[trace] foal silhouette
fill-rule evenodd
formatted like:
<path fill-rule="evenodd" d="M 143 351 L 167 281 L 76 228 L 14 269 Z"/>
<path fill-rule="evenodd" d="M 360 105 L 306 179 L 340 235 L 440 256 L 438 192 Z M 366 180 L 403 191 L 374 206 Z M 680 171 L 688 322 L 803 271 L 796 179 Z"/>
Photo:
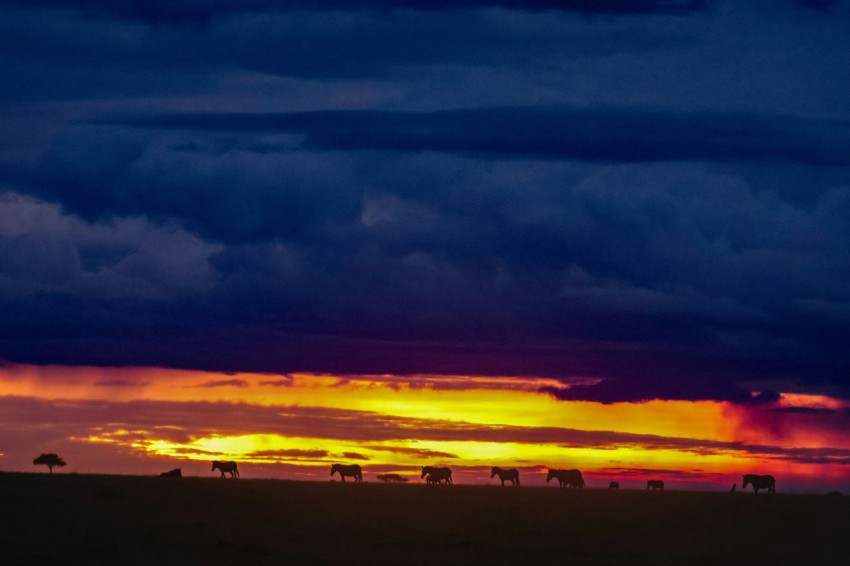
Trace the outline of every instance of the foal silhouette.
<path fill-rule="evenodd" d="M 582 475 L 580 471 L 576 469 L 567 470 L 549 469 L 546 481 L 548 484 L 551 479 L 556 478 L 559 483 L 559 487 L 562 489 L 568 486 L 571 487 L 580 489 L 585 487 L 585 483 Z"/>
<path fill-rule="evenodd" d="M 420 479 L 425 478 L 427 474 L 426 484 L 439 484 L 445 482 L 446 485 L 453 484 L 451 469 L 446 467 L 438 467 L 426 466 L 422 468 Z"/>

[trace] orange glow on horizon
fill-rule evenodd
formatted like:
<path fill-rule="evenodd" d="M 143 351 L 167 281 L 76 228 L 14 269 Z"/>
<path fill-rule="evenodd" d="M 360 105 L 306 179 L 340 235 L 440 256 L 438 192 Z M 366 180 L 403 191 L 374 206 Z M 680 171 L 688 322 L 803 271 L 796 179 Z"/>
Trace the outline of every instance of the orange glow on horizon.
<path fill-rule="evenodd" d="M 586 430 L 611 430 L 612 422 L 618 424 L 615 429 L 638 434 L 656 434 L 710 439 L 733 440 L 733 430 L 725 421 L 721 404 L 710 402 L 655 401 L 606 405 L 589 402 L 564 402 L 536 392 L 543 386 L 563 385 L 556 380 L 541 378 L 446 376 L 397 377 L 393 376 L 338 376 L 303 374 L 280 376 L 260 374 L 226 374 L 152 368 L 78 368 L 20 366 L 22 371 L 0 368 L 0 383 L 7 395 L 30 396 L 46 399 L 74 399 L 118 401 L 148 400 L 175 401 L 243 402 L 264 405 L 298 405 L 368 411 L 405 417 L 499 425 L 565 427 Z M 129 388 L 115 385 L 121 381 L 134 385 Z M 62 376 L 62 380 L 55 379 L 54 374 Z M 440 388 L 449 384 L 455 387 Z"/>
<path fill-rule="evenodd" d="M 749 471 L 768 469 L 804 476 L 848 477 L 850 466 L 834 455 L 812 455 L 810 464 L 792 448 L 850 447 L 836 439 L 834 431 L 805 426 L 768 440 L 778 446 L 754 452 L 747 446 L 764 442 L 766 433 L 752 425 L 752 409 L 716 402 L 657 401 L 606 405 L 589 402 L 563 402 L 539 391 L 541 387 L 564 384 L 545 378 L 454 376 L 366 376 L 231 374 L 152 368 L 111 368 L 8 366 L 0 368 L 1 399 L 33 399 L 49 401 L 73 410 L 82 402 L 103 402 L 105 419 L 65 438 L 79 446 L 119 451 L 127 457 L 199 461 L 230 459 L 260 466 L 290 465 L 302 467 L 307 476 L 323 477 L 320 468 L 339 461 L 360 462 L 366 469 L 410 471 L 432 463 L 467 468 L 486 481 L 483 470 L 492 465 L 521 467 L 535 474 L 546 467 L 576 467 L 601 477 L 618 477 L 618 470 L 644 470 L 722 479 Z M 168 421 L 125 422 L 121 412 L 108 412 L 113 403 L 171 403 L 185 408 L 188 424 L 178 426 Z M 247 416 L 225 425 L 210 417 L 191 417 L 197 403 L 222 403 L 222 409 L 251 412 L 253 407 L 264 408 L 264 427 L 260 433 Z M 841 401 L 823 396 L 784 394 L 781 406 L 843 408 Z M 371 420 L 389 418 L 376 427 L 396 427 L 393 438 L 369 438 Z"/>

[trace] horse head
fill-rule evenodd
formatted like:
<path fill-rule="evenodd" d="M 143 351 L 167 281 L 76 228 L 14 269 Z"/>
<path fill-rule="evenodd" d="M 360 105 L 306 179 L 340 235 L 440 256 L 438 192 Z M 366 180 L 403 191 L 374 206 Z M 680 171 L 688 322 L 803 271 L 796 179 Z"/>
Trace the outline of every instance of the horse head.
<path fill-rule="evenodd" d="M 549 469 L 548 472 L 546 482 L 549 483 L 552 478 L 555 477 L 555 470 Z"/>
<path fill-rule="evenodd" d="M 743 479 L 742 489 L 746 489 L 752 479 L 750 475 L 745 475 L 744 474 Z"/>
<path fill-rule="evenodd" d="M 220 464 L 218 461 L 214 461 L 212 464 L 212 466 L 211 471 L 217 470 L 215 469 L 218 468 Z"/>
<path fill-rule="evenodd" d="M 497 467 L 492 467 L 491 470 L 491 478 L 492 478 L 496 475 L 499 470 L 499 468 Z"/>
<path fill-rule="evenodd" d="M 340 465 L 341 464 L 333 464 L 331 469 L 330 476 L 332 476 L 339 471 Z M 341 471 L 340 474 L 342 477 Z"/>

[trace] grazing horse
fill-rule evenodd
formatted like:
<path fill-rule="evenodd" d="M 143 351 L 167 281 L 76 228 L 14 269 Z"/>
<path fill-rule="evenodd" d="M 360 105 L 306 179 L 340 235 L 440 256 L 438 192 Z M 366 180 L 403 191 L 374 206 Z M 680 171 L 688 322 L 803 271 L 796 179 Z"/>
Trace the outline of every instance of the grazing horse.
<path fill-rule="evenodd" d="M 229 473 L 232 479 L 239 478 L 239 474 L 236 462 L 230 461 L 221 462 L 219 461 L 214 461 L 212 465 L 212 470 L 210 471 L 215 471 L 217 468 L 221 473 L 221 478 L 226 478 L 225 473 Z"/>
<path fill-rule="evenodd" d="M 353 477 L 355 482 L 362 482 L 363 479 L 361 466 L 357 464 L 349 465 L 333 464 L 330 475 L 333 477 L 335 473 L 339 473 L 342 482 L 345 482 L 345 476 Z"/>
<path fill-rule="evenodd" d="M 586 486 L 580 471 L 576 469 L 567 470 L 549 469 L 546 482 L 548 483 L 552 478 L 556 478 L 559 482 L 559 487 L 563 489 L 567 486 L 580 489 Z"/>
<path fill-rule="evenodd" d="M 422 468 L 420 479 L 428 475 L 426 483 L 434 483 L 438 484 L 444 481 L 447 484 L 453 484 L 452 477 L 452 473 L 450 469 L 446 467 L 438 467 L 426 466 Z"/>
<path fill-rule="evenodd" d="M 648 480 L 647 483 L 647 489 L 651 489 L 656 490 L 654 489 L 664 490 L 664 482 L 661 480 Z"/>
<path fill-rule="evenodd" d="M 760 489 L 767 489 L 769 493 L 775 494 L 775 477 L 768 475 L 762 475 L 748 474 L 743 476 L 743 480 L 742 489 L 745 490 L 748 485 L 752 484 L 755 494 L 757 494 Z"/>
<path fill-rule="evenodd" d="M 619 489 L 620 485 L 619 482 L 613 481 L 609 483 L 609 489 Z"/>
<path fill-rule="evenodd" d="M 174 478 L 180 478 L 182 477 L 182 473 L 180 468 L 175 468 L 170 471 L 161 473 L 159 477 Z"/>
<path fill-rule="evenodd" d="M 514 486 L 520 486 L 519 473 L 517 469 L 504 469 L 497 467 L 491 467 L 491 478 L 497 475 L 501 481 L 502 488 L 504 486 L 506 480 L 510 481 Z"/>

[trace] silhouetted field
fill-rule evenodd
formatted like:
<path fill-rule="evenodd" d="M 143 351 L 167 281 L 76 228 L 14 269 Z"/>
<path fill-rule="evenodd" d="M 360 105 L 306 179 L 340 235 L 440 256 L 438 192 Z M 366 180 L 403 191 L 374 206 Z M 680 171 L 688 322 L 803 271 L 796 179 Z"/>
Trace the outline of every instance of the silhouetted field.
<path fill-rule="evenodd" d="M 0 563 L 4 564 L 318 564 L 430 564 L 628 564 L 722 564 L 850 564 L 850 498 L 807 495 L 755 496 L 751 493 L 613 491 L 523 487 L 398 485 L 217 479 L 0 473 Z"/>

